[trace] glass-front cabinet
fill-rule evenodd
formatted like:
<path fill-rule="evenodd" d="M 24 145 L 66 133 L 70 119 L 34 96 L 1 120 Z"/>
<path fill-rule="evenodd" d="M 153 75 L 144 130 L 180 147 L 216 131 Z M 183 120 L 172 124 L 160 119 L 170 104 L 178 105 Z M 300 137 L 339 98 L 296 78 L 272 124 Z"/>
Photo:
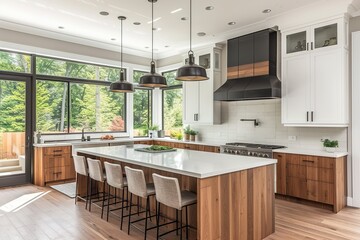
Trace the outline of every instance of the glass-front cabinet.
<path fill-rule="evenodd" d="M 302 54 L 306 53 L 310 51 L 321 51 L 326 49 L 335 48 L 341 46 L 347 48 L 347 39 L 346 35 L 347 23 L 342 20 L 335 20 L 329 21 L 306 27 L 299 29 L 288 31 L 284 34 L 283 39 L 283 56 L 290 56 Z"/>

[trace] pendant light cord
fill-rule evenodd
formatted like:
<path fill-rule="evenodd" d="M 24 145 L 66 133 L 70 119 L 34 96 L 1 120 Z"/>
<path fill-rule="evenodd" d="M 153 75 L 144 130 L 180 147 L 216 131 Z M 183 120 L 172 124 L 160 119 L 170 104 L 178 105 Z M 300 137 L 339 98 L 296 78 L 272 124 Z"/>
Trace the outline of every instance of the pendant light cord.
<path fill-rule="evenodd" d="M 153 50 L 154 52 L 153 48 L 154 36 L 153 37 L 154 33 L 154 1 L 152 1 L 152 30 L 151 28 L 152 34 L 152 63 L 154 62 L 153 59 Z"/>
<path fill-rule="evenodd" d="M 121 67 L 120 71 L 123 72 L 123 19 L 121 19 Z"/>
<path fill-rule="evenodd" d="M 189 20 L 190 24 L 190 49 L 189 53 L 190 53 L 194 52 L 192 50 L 192 0 L 190 0 L 190 22 Z"/>

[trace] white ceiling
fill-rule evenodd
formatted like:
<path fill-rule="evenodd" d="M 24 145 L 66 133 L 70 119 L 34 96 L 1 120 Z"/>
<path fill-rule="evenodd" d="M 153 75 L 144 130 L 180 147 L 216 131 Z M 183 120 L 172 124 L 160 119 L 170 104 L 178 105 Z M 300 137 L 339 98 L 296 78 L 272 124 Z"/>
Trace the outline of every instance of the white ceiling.
<path fill-rule="evenodd" d="M 89 41 L 99 45 L 120 46 L 120 21 L 116 18 L 121 15 L 128 17 L 124 22 L 124 47 L 147 52 L 151 51 L 151 40 L 151 24 L 147 23 L 151 20 L 151 4 L 146 0 L 0 0 L 0 27 L 14 29 L 12 30 L 30 32 L 34 34 L 44 35 L 44 31 L 50 36 L 55 36 L 59 39 L 66 40 L 76 39 L 77 43 L 88 45 Z M 225 33 L 266 19 L 293 9 L 306 6 L 321 0 L 193 0 L 193 41 L 195 46 L 200 46 Z M 189 17 L 189 0 L 159 0 L 154 6 L 154 18 L 162 17 L 154 23 L 154 27 L 162 29 L 155 32 L 154 42 L 155 53 L 176 52 L 189 48 L 189 21 L 181 21 L 181 17 Z M 109 11 L 109 16 L 100 16 L 99 11 Z M 196 36 L 196 32 L 205 32 L 206 36 L 202 37 Z M 265 9 L 272 9 L 271 13 L 267 14 L 261 13 Z M 215 10 L 209 11 L 204 9 L 208 6 L 213 6 Z M 172 10 L 183 8 L 179 12 L 171 13 Z M 236 21 L 235 25 L 230 26 L 226 23 Z M 133 22 L 141 22 L 139 26 L 134 25 Z M 59 30 L 59 25 L 65 28 Z"/>

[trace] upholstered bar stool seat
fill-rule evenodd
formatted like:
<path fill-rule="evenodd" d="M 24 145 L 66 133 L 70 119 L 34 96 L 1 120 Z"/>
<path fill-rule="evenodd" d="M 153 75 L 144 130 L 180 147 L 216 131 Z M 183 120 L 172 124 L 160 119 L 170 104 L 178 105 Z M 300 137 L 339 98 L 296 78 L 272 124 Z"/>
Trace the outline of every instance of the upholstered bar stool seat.
<path fill-rule="evenodd" d="M 86 202 L 85 208 L 87 209 L 89 193 L 89 177 L 87 164 L 86 159 L 84 156 L 80 156 L 74 155 L 73 158 L 75 171 L 76 173 L 76 189 L 75 204 L 77 203 L 78 197 Z M 78 193 L 79 179 L 79 175 L 85 176 L 86 178 L 86 194 L 85 198 L 79 195 Z"/>
<path fill-rule="evenodd" d="M 143 170 L 139 169 L 134 169 L 127 166 L 126 165 L 125 170 L 128 182 L 128 190 L 130 193 L 130 199 L 129 201 L 130 205 L 128 217 L 129 217 L 128 222 L 128 235 L 130 232 L 131 224 L 137 222 L 145 220 L 144 239 L 146 239 L 147 233 L 148 230 L 156 228 L 156 226 L 154 227 L 148 228 L 148 219 L 152 217 L 150 210 L 150 196 L 155 196 L 155 189 L 154 184 L 150 183 L 146 183 L 146 182 Z M 145 218 L 138 219 L 134 221 L 131 221 L 131 216 L 134 215 L 131 211 L 133 205 L 132 200 L 133 195 L 146 199 Z M 137 205 L 139 207 L 139 201 Z M 139 209 L 138 212 L 139 214 Z"/>
<path fill-rule="evenodd" d="M 96 181 L 97 182 L 102 183 L 103 187 L 103 191 L 98 193 L 99 195 L 98 194 L 99 198 L 101 193 L 102 199 L 98 201 L 102 201 L 101 210 L 101 218 L 103 218 L 103 217 L 105 198 L 106 193 L 105 192 L 106 176 L 104 173 L 101 163 L 101 161 L 94 159 L 88 158 L 87 160 L 89 173 L 90 181 L 90 188 L 89 207 L 89 211 L 91 211 L 92 198 L 93 194 L 92 180 Z"/>
<path fill-rule="evenodd" d="M 157 210 L 157 239 L 171 232 L 180 230 L 180 239 L 182 239 L 182 230 L 185 226 L 186 232 L 186 239 L 188 239 L 188 227 L 189 229 L 188 220 L 188 206 L 196 204 L 197 200 L 197 196 L 195 193 L 188 191 L 181 191 L 180 188 L 179 183 L 177 178 L 168 177 L 159 175 L 154 173 L 153 177 L 156 193 L 156 198 L 158 203 Z M 176 221 L 167 223 L 161 225 L 159 224 L 160 212 L 160 204 L 176 209 Z M 176 222 L 176 229 L 160 234 L 159 233 L 159 228 L 166 225 L 170 224 Z M 186 224 L 184 227 L 182 224 L 182 209 L 185 207 L 186 213 Z M 180 229 L 178 226 L 178 210 L 180 213 Z"/>
<path fill-rule="evenodd" d="M 121 222 L 120 227 L 122 230 L 122 226 L 124 214 L 124 207 L 128 206 L 124 206 L 124 202 L 128 203 L 127 199 L 125 199 L 125 190 L 128 186 L 128 185 L 126 177 L 123 177 L 123 173 L 121 165 L 107 162 L 104 162 L 105 170 L 107 176 L 108 192 L 109 193 L 107 207 L 107 222 L 109 217 L 109 212 L 121 209 L 121 216 L 120 220 Z M 110 198 L 111 200 L 110 193 L 110 187 L 114 187 L 115 191 L 114 197 L 115 201 L 113 204 L 116 204 L 116 189 L 122 190 L 122 194 L 121 201 L 118 203 L 122 203 L 120 208 L 116 208 L 110 209 Z"/>

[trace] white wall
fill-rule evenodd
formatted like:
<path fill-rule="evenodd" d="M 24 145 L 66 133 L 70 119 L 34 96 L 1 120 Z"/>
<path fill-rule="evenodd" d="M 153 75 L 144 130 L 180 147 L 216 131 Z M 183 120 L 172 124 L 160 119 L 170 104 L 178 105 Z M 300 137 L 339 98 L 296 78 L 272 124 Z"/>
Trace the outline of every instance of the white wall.
<path fill-rule="evenodd" d="M 256 101 L 228 102 L 222 103 L 222 118 L 223 124 L 211 126 L 190 126 L 199 131 L 199 139 L 204 141 L 224 143 L 237 141 L 266 143 L 284 145 L 290 147 L 294 147 L 303 149 L 322 150 L 322 144 L 320 139 L 324 137 L 339 140 L 339 151 L 347 151 L 347 128 L 315 128 L 309 127 L 305 128 L 285 127 L 281 124 L 281 102 L 278 98 L 277 100 L 262 100 Z M 243 122 L 239 120 L 242 118 L 255 118 L 260 120 L 260 126 L 254 127 L 253 122 Z M 296 136 L 296 141 L 289 140 L 289 136 Z"/>

